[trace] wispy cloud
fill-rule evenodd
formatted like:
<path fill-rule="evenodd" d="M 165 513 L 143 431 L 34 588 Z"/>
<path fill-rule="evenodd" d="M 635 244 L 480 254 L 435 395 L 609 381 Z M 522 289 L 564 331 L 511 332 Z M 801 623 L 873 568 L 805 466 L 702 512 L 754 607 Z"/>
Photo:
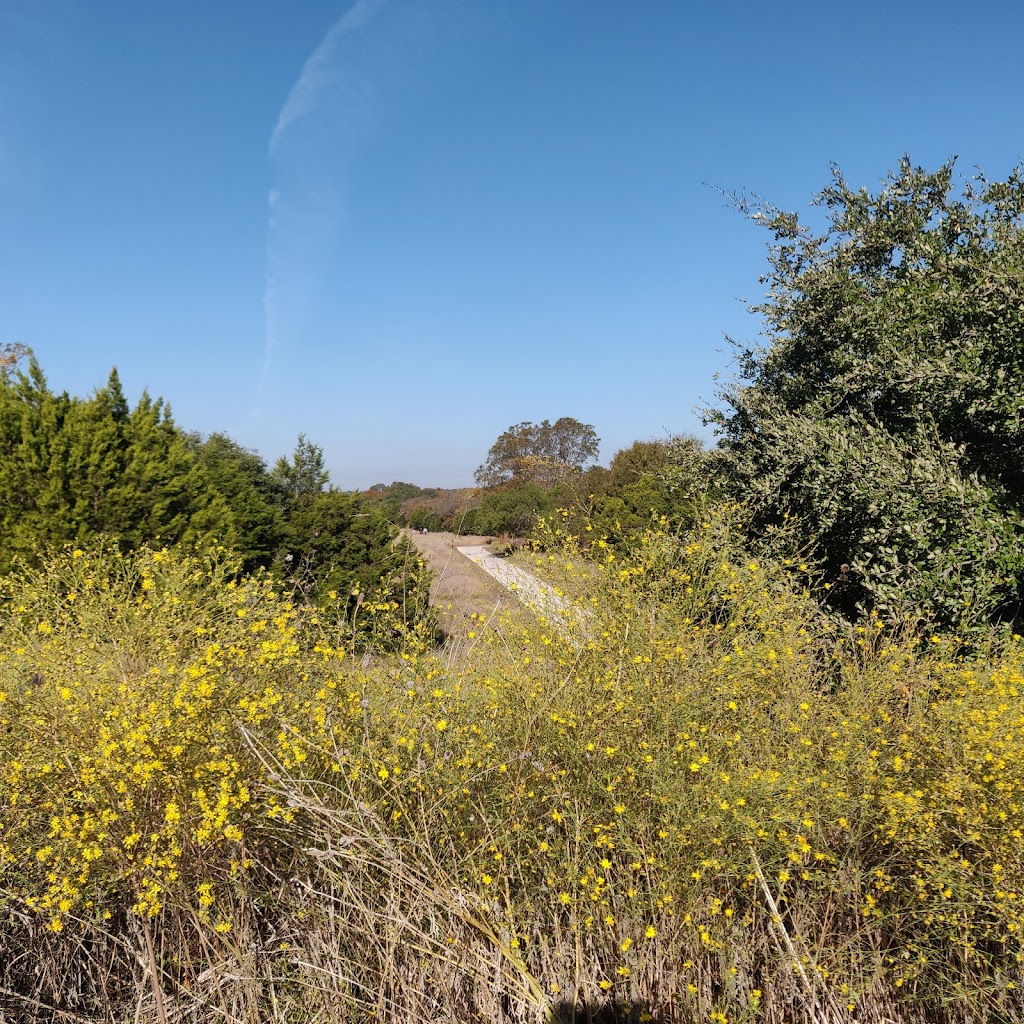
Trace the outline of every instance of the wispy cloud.
<path fill-rule="evenodd" d="M 298 333 L 314 302 L 319 278 L 343 213 L 339 162 L 354 143 L 354 124 L 366 116 L 365 99 L 346 60 L 345 40 L 367 27 L 391 0 L 358 0 L 335 22 L 303 66 L 280 111 L 267 147 L 276 182 L 268 193 L 264 302 L 265 346 L 256 415 L 267 385 L 274 351 Z"/>
<path fill-rule="evenodd" d="M 330 87 L 340 73 L 336 59 L 336 51 L 344 37 L 366 26 L 386 4 L 389 0 L 356 0 L 355 4 L 335 22 L 313 54 L 307 59 L 280 112 L 270 139 L 269 152 L 274 156 L 289 128 L 314 110 L 324 91 Z"/>

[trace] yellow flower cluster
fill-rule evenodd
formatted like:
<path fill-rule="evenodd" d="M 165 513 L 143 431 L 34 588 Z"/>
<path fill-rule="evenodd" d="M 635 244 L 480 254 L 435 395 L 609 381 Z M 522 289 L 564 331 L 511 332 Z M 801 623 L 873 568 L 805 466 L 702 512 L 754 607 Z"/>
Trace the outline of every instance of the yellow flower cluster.
<path fill-rule="evenodd" d="M 210 890 L 246 868 L 246 820 L 254 811 L 255 762 L 239 734 L 237 722 L 272 714 L 284 683 L 303 673 L 296 637 L 296 612 L 263 579 L 237 582 L 221 551 L 190 559 L 149 550 L 132 557 L 78 550 L 50 565 L 39 579 L 14 580 L 7 586 L 0 652 L 0 884 L 60 930 L 67 914 L 100 918 L 125 902 L 140 915 L 154 916 L 169 898 L 207 908 Z"/>
<path fill-rule="evenodd" d="M 462 645 L 435 652 L 414 633 L 394 658 L 354 660 L 320 624 L 282 600 L 265 580 L 237 580 L 217 558 L 89 553 L 57 561 L 43 576 L 7 588 L 0 675 L 0 888 L 59 929 L 70 919 L 125 911 L 152 916 L 173 900 L 214 922 L 221 895 L 255 866 L 323 879 L 336 866 L 338 892 L 366 883 L 365 908 L 406 884 L 420 887 L 422 906 L 450 906 L 549 994 L 610 994 L 637 1005 L 670 1002 L 692 1017 L 751 1020 L 781 984 L 827 986 L 847 1008 L 885 996 L 941 1002 L 985 978 L 985 998 L 1010 1000 L 1023 952 L 1024 650 L 1016 640 L 988 661 L 964 661 L 953 642 L 923 645 L 874 618 L 852 632 L 820 617 L 804 567 L 763 565 L 738 550 L 723 516 L 683 539 L 657 527 L 628 554 L 595 543 L 581 553 L 552 526 L 541 551 L 520 557 L 561 599 L 501 619 L 476 615 Z"/>

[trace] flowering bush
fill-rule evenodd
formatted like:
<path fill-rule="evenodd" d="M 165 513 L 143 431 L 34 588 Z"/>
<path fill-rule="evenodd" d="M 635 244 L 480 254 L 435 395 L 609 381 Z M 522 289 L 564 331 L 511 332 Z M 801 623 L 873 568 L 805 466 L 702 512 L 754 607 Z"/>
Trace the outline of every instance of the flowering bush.
<path fill-rule="evenodd" d="M 213 902 L 211 892 L 247 865 L 243 830 L 261 801 L 251 757 L 239 739 L 237 720 L 268 712 L 281 700 L 280 688 L 304 673 L 297 636 L 297 612 L 261 578 L 236 581 L 221 551 L 190 558 L 150 549 L 129 557 L 113 552 L 76 550 L 54 560 L 39 578 L 27 577 L 7 582 L 1 641 L 0 725 L 5 755 L 0 765 L 0 877 L 7 892 L 16 893 L 56 931 L 72 916 L 107 918 L 125 905 L 138 915 L 155 916 L 168 899 L 192 901 L 204 912 Z"/>
<path fill-rule="evenodd" d="M 954 645 L 895 634 L 874 617 L 847 633 L 819 617 L 805 566 L 763 564 L 742 554 L 726 514 L 681 538 L 655 529 L 628 556 L 594 540 L 586 559 L 559 535 L 557 516 L 531 566 L 561 598 L 505 620 L 477 617 L 461 646 L 435 652 L 413 631 L 396 657 L 354 659 L 321 613 L 299 611 L 261 578 L 238 579 L 217 553 L 188 558 L 164 552 L 67 552 L 40 575 L 8 582 L 0 638 L 0 890 L 8 920 L 3 989 L 99 1018 L 110 1014 L 106 977 L 137 978 L 139 958 L 148 965 L 139 1004 L 159 1020 L 170 1008 L 275 1019 L 328 1020 L 342 1004 L 351 1018 L 534 1019 L 564 1007 L 613 1001 L 639 1019 L 955 1019 L 969 1013 L 1018 1020 L 1024 854 L 1020 831 L 1024 754 L 1022 648 L 1016 639 L 987 660 L 963 661 Z M 76 991 L 25 969 L 27 948 L 75 968 Z"/>

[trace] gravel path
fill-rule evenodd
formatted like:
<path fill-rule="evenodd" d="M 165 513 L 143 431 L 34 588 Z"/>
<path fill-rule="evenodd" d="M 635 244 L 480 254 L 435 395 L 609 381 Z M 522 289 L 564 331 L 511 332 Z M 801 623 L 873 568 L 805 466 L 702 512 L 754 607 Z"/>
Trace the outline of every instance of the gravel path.
<path fill-rule="evenodd" d="M 458 551 L 495 579 L 510 592 L 525 606 L 545 616 L 559 625 L 562 632 L 566 633 L 570 624 L 581 622 L 581 612 L 549 585 L 539 580 L 528 572 L 493 554 L 485 547 L 476 545 L 458 546 Z"/>

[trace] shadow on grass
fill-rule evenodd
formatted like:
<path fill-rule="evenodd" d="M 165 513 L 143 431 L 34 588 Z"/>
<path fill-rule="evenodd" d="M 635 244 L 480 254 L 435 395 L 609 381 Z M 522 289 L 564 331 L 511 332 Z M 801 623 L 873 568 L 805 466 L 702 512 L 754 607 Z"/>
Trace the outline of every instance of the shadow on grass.
<path fill-rule="evenodd" d="M 562 1002 L 553 1007 L 550 1019 L 551 1024 L 647 1024 L 658 1024 L 659 1017 L 645 1003 L 625 1003 L 617 1001 L 610 1001 L 597 1004 Z"/>

